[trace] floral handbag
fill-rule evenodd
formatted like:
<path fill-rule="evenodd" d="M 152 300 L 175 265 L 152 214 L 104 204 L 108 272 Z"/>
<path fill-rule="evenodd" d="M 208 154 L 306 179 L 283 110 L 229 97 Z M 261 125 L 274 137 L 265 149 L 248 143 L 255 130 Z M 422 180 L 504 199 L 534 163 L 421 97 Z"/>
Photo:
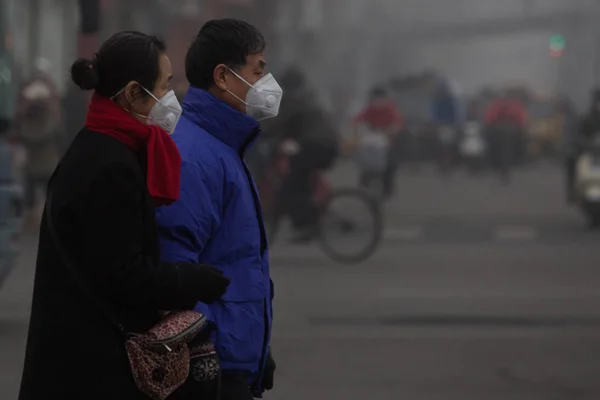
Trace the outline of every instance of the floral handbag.
<path fill-rule="evenodd" d="M 188 343 L 196 337 L 205 327 L 205 316 L 192 310 L 167 314 L 158 324 L 141 334 L 131 334 L 125 345 L 135 383 L 139 390 L 155 400 L 164 400 L 187 381 L 190 371 L 191 354 Z M 210 341 L 203 344 L 210 348 L 215 348 Z"/>

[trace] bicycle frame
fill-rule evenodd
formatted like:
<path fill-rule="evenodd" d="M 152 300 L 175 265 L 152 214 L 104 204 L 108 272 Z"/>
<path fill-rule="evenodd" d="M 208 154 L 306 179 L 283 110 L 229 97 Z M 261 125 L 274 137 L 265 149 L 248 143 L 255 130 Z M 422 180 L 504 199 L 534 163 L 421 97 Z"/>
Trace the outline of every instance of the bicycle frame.
<path fill-rule="evenodd" d="M 265 177 L 258 185 L 258 187 L 264 214 L 271 214 L 277 212 L 278 206 L 278 194 L 284 179 L 286 179 L 290 172 L 289 157 L 281 154 L 277 156 L 265 175 Z M 324 204 L 329 198 L 332 192 L 331 183 L 318 171 L 313 171 L 310 176 L 312 192 L 312 198 L 315 204 Z"/>

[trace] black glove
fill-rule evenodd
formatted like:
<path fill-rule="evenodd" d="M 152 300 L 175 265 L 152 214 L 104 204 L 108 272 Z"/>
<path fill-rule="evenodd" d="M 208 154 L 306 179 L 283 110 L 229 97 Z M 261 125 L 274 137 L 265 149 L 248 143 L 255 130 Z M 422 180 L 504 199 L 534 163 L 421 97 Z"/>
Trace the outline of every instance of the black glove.
<path fill-rule="evenodd" d="M 276 364 L 273 358 L 270 349 L 269 351 L 263 375 L 262 386 L 263 390 L 268 391 L 273 389 L 274 383 L 274 373 L 276 368 Z"/>
<path fill-rule="evenodd" d="M 195 266 L 195 274 L 197 277 L 199 284 L 198 302 L 199 301 L 203 303 L 210 304 L 219 299 L 224 295 L 231 281 L 230 279 L 225 276 L 222 271 L 210 265 L 201 264 Z"/>

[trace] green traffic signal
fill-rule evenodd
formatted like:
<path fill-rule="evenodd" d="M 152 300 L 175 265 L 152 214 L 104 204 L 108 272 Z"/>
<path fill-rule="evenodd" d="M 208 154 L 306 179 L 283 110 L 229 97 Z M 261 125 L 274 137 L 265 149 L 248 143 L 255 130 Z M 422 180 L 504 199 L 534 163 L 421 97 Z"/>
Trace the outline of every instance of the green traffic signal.
<path fill-rule="evenodd" d="M 557 34 L 551 36 L 549 40 L 549 44 L 550 50 L 555 52 L 559 52 L 564 50 L 566 46 L 566 39 L 563 35 Z"/>

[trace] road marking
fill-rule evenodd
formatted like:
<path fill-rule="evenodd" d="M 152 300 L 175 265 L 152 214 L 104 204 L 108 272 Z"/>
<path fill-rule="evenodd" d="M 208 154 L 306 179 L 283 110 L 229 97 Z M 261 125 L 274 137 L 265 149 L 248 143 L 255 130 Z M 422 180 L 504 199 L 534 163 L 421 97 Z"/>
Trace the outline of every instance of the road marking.
<path fill-rule="evenodd" d="M 431 290 L 427 289 L 427 297 L 422 295 L 423 289 L 408 289 L 405 287 L 399 287 L 395 288 L 388 288 L 378 289 L 372 297 L 387 300 L 409 300 L 413 305 L 415 302 L 448 301 L 462 301 L 485 300 L 508 302 L 513 301 L 529 301 L 538 304 L 546 304 L 549 302 L 559 302 L 584 301 L 587 303 L 594 303 L 600 301 L 600 295 L 594 291 L 590 290 L 577 292 L 571 291 L 567 291 L 551 293 L 544 291 L 524 291 L 518 292 L 513 290 L 509 291 L 484 292 L 480 291 L 466 293 L 462 292 L 458 289 L 440 290 L 436 288 Z"/>
<path fill-rule="evenodd" d="M 595 327 L 583 327 L 541 330 L 524 328 L 512 328 L 507 330 L 487 327 L 427 327 L 369 326 L 348 328 L 344 326 L 340 327 L 321 327 L 305 326 L 295 327 L 290 330 L 273 331 L 273 337 L 282 340 L 294 340 L 310 342 L 316 340 L 346 340 L 350 339 L 395 340 L 402 338 L 411 339 L 415 338 L 422 339 L 463 339 L 467 337 L 475 339 L 487 339 L 512 338 L 545 340 L 557 338 L 575 340 L 588 340 L 593 341 L 597 339 L 600 330 Z"/>
<path fill-rule="evenodd" d="M 387 229 L 384 233 L 384 238 L 394 240 L 414 240 L 420 237 L 423 233 L 423 228 L 419 226 L 410 227 L 391 229 Z"/>
<path fill-rule="evenodd" d="M 506 226 L 504 227 L 499 227 L 495 232 L 495 238 L 498 240 L 532 240 L 538 238 L 538 233 L 536 229 L 532 227 L 528 226 Z"/>

